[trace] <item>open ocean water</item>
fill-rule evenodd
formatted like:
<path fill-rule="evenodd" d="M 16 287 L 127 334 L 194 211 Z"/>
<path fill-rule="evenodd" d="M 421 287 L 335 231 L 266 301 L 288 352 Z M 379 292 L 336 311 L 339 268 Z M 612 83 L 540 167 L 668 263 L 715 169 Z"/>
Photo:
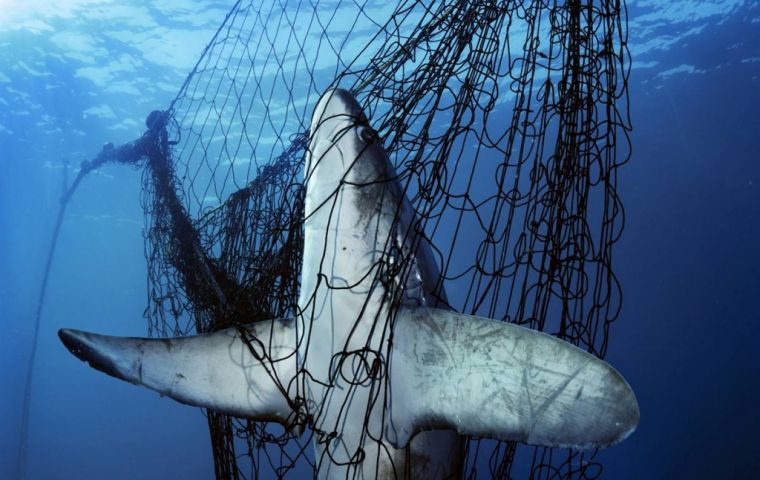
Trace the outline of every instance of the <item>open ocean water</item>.
<path fill-rule="evenodd" d="M 642 416 L 638 430 L 622 443 L 600 453 L 606 479 L 759 478 L 760 464 L 758 399 L 760 395 L 760 47 L 760 3 L 753 1 L 727 0 L 691 1 L 629 0 L 629 39 L 633 60 L 630 82 L 633 158 L 620 172 L 619 189 L 627 214 L 624 234 L 614 253 L 615 268 L 624 290 L 623 312 L 612 331 L 607 360 L 625 376 L 637 394 Z M 31 327 L 62 185 L 63 171 L 95 156 L 106 141 L 118 145 L 140 136 L 146 114 L 169 104 L 232 2 L 176 0 L 155 2 L 124 0 L 0 0 L 0 383 L 0 478 L 14 478 L 26 363 L 32 340 Z M 140 171 L 120 166 L 107 166 L 85 180 L 70 205 L 57 248 L 41 324 L 31 406 L 28 479 L 110 479 L 211 478 L 214 470 L 205 418 L 197 410 L 94 372 L 72 357 L 59 342 L 56 331 L 65 326 L 120 335 L 145 335 L 146 277 L 139 196 Z"/>

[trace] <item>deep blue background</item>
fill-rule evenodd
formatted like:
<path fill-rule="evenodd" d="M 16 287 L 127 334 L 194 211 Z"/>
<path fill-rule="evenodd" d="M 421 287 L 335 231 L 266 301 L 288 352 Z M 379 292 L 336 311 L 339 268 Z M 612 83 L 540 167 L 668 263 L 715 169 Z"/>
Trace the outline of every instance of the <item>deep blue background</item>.
<path fill-rule="evenodd" d="M 760 460 L 756 439 L 760 424 L 756 409 L 760 386 L 760 308 L 760 88 L 760 10 L 755 2 L 673 2 L 637 1 L 630 4 L 630 40 L 635 62 L 630 84 L 634 156 L 622 170 L 620 190 L 627 213 L 626 231 L 615 255 L 615 267 L 624 288 L 624 310 L 612 332 L 608 360 L 624 374 L 638 394 L 642 415 L 639 430 L 624 443 L 600 453 L 606 478 L 756 478 Z M 167 2 L 164 10 L 137 2 L 75 0 L 36 10 L 36 0 L 17 7 L 0 1 L 0 257 L 0 379 L 0 478 L 10 478 L 16 457 L 25 363 L 30 347 L 32 320 L 62 180 L 61 165 L 67 161 L 74 165 L 98 152 L 102 143 L 130 141 L 142 132 L 141 120 L 151 110 L 167 104 L 225 11 L 213 2 Z M 198 411 L 91 371 L 63 350 L 54 332 L 63 326 L 137 335 L 143 334 L 146 281 L 139 203 L 139 171 L 109 166 L 85 182 L 72 203 L 61 236 L 41 328 L 31 416 L 30 478 L 210 478 L 213 471 L 204 417 Z M 159 34 L 164 55 L 146 40 Z M 84 111 L 107 104 L 113 113 L 104 110 Z"/>

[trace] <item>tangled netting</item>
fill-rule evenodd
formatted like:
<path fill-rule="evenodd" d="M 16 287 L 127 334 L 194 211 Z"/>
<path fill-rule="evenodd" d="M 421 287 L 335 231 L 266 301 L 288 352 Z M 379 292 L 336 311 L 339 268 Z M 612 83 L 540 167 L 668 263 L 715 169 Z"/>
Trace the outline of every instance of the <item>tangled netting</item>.
<path fill-rule="evenodd" d="M 146 314 L 152 334 L 164 336 L 213 331 L 246 322 L 297 315 L 303 242 L 303 167 L 311 115 L 320 94 L 336 84 L 354 93 L 380 137 L 417 215 L 418 227 L 432 240 L 450 305 L 456 310 L 525 325 L 554 334 L 602 358 L 606 351 L 610 326 L 620 312 L 621 290 L 612 269 L 612 250 L 623 229 L 623 208 L 616 192 L 617 170 L 630 157 L 627 79 L 630 63 L 624 2 L 611 0 L 445 0 L 402 0 L 398 5 L 366 1 L 298 2 L 257 0 L 236 2 L 167 111 L 149 117 L 150 148 L 146 148 L 143 206 L 146 214 L 149 304 Z M 293 429 L 207 412 L 217 478 L 294 478 L 320 467 L 309 442 L 337 432 L 314 431 L 308 415 L 299 416 Z M 508 442 L 471 439 L 467 441 L 464 478 L 592 479 L 602 475 L 594 454 L 522 446 Z"/>

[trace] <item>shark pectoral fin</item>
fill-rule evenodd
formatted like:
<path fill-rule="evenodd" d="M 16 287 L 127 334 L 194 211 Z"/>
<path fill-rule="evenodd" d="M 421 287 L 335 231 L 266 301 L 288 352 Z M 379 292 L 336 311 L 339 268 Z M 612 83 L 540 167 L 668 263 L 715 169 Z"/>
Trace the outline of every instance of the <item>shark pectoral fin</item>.
<path fill-rule="evenodd" d="M 511 324 L 432 308 L 401 308 L 395 324 L 391 370 L 392 405 L 390 431 L 396 433 L 394 443 L 404 445 L 417 431 L 448 427 L 466 435 L 524 442 L 533 445 L 584 448 L 604 447 L 623 440 L 636 428 L 639 420 L 639 409 L 634 393 L 622 376 L 607 363 L 568 343 L 546 334 Z"/>
<path fill-rule="evenodd" d="M 179 338 L 159 339 L 114 337 L 66 329 L 59 330 L 59 335 L 65 346 L 77 357 L 104 373 L 137 385 L 142 385 L 185 404 L 203 407 L 231 415 L 278 422 L 287 424 L 292 411 L 285 392 L 295 373 L 295 335 L 292 320 L 273 320 L 254 323 L 205 335 Z"/>

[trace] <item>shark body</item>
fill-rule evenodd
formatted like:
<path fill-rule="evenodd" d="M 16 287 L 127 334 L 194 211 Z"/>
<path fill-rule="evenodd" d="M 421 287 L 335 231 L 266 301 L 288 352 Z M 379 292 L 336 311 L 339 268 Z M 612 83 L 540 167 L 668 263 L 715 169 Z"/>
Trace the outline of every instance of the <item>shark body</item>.
<path fill-rule="evenodd" d="M 458 478 L 462 465 L 462 434 L 540 445 L 580 448 L 605 447 L 626 438 L 638 425 L 639 411 L 635 396 L 623 377 L 607 363 L 555 337 L 511 324 L 460 314 L 448 309 L 428 238 L 414 229 L 415 218 L 388 157 L 354 97 L 343 89 L 329 90 L 318 103 L 313 116 L 305 172 L 306 190 L 304 248 L 299 314 L 294 318 L 258 322 L 204 336 L 170 339 L 118 338 L 65 329 L 58 333 L 69 350 L 94 368 L 121 379 L 150 388 L 179 401 L 231 414 L 290 425 L 307 423 L 315 431 L 314 445 L 319 478 Z"/>

